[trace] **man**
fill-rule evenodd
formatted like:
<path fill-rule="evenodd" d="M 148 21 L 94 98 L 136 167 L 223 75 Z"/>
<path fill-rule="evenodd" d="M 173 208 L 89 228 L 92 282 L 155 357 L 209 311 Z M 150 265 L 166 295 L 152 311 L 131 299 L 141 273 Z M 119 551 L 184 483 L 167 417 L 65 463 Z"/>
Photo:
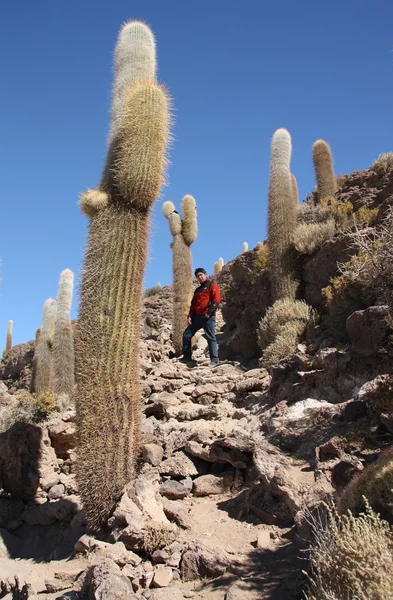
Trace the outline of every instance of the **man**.
<path fill-rule="evenodd" d="M 192 366 L 194 363 L 191 356 L 191 340 L 194 334 L 203 327 L 208 344 L 210 359 L 209 367 L 214 367 L 219 363 L 218 354 L 218 346 L 215 333 L 215 315 L 220 302 L 220 291 L 219 286 L 215 282 L 208 280 L 205 269 L 198 267 L 195 271 L 195 275 L 200 284 L 196 289 L 193 296 L 188 317 L 188 326 L 183 335 L 183 357 L 179 360 Z"/>

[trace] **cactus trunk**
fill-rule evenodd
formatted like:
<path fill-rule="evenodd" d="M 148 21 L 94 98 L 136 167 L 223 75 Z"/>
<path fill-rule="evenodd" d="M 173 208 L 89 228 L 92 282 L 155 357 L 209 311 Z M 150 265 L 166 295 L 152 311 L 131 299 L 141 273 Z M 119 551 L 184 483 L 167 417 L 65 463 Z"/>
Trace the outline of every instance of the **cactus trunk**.
<path fill-rule="evenodd" d="M 268 222 L 268 232 L 269 272 L 275 301 L 282 298 L 295 299 L 297 284 L 295 280 L 293 258 L 291 249 L 292 235 L 296 225 L 296 209 L 293 197 L 293 191 L 290 171 L 291 145 L 291 139 L 289 133 L 284 129 L 278 129 L 273 136 L 271 147 L 271 159 L 269 189 Z"/>
<path fill-rule="evenodd" d="M 322 198 L 333 197 L 337 190 L 337 181 L 334 173 L 332 153 L 329 144 L 324 140 L 320 139 L 315 142 L 313 146 L 313 160 L 317 183 L 317 193 L 320 201 Z"/>
<path fill-rule="evenodd" d="M 182 234 L 174 235 L 173 244 L 173 316 L 172 339 L 176 354 L 181 354 L 183 333 L 188 324 L 187 318 L 193 293 L 192 260 L 191 249 L 185 242 Z"/>
<path fill-rule="evenodd" d="M 51 299 L 47 299 L 44 304 L 43 315 L 43 322 L 40 334 L 36 346 L 34 358 L 35 365 L 33 381 L 32 383 L 33 387 L 32 391 L 38 393 L 53 391 L 53 363 L 52 346 L 56 320 L 57 304 L 56 300 Z"/>
<path fill-rule="evenodd" d="M 6 346 L 4 351 L 3 352 L 3 357 L 9 352 L 12 347 L 12 338 L 13 322 L 14 321 L 10 320 L 8 322 L 6 340 Z"/>
<path fill-rule="evenodd" d="M 74 277 L 72 271 L 66 269 L 61 273 L 57 300 L 57 315 L 54 334 L 53 343 L 54 388 L 54 392 L 58 394 L 65 393 L 71 395 L 73 391 L 75 378 L 74 375 L 74 341 L 70 315 L 72 301 L 73 287 L 73 281 Z"/>

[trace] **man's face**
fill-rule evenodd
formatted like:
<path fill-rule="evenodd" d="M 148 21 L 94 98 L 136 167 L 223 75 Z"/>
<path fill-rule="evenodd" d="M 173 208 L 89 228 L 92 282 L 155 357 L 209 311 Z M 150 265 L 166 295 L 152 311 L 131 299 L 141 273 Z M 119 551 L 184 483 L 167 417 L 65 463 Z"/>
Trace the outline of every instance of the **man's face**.
<path fill-rule="evenodd" d="M 206 281 L 207 279 L 207 275 L 205 273 L 199 272 L 198 272 L 196 276 L 199 282 L 202 283 Z"/>

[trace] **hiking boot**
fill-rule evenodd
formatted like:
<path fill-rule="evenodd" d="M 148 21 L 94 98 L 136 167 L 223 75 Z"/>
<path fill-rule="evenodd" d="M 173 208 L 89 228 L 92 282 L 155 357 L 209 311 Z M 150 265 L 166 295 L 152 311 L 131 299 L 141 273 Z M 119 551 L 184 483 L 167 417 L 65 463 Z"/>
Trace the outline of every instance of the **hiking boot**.
<path fill-rule="evenodd" d="M 219 365 L 219 361 L 217 360 L 211 360 L 211 361 L 208 366 L 211 368 L 215 367 Z"/>
<path fill-rule="evenodd" d="M 190 358 L 187 358 L 183 357 L 179 359 L 178 360 L 177 362 L 184 364 L 188 367 L 191 368 L 195 367 L 197 363 L 196 362 L 196 361 Z"/>

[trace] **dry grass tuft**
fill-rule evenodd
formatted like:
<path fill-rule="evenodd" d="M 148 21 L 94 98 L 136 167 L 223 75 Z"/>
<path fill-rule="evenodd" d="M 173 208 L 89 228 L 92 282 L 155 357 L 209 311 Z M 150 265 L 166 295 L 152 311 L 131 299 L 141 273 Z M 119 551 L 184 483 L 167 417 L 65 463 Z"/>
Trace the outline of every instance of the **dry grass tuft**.
<path fill-rule="evenodd" d="M 144 538 L 144 549 L 146 553 L 150 555 L 156 550 L 162 549 L 168 545 L 173 542 L 176 537 L 174 529 L 167 526 L 159 522 L 151 521 L 147 526 Z"/>
<path fill-rule="evenodd" d="M 60 406 L 58 397 L 50 392 L 44 392 L 37 394 L 24 393 L 18 396 L 16 400 L 8 405 L 2 410 L 0 418 L 0 431 L 3 432 L 7 430 L 17 422 L 38 423 L 46 419 L 48 415 L 59 410 Z"/>
<path fill-rule="evenodd" d="M 367 467 L 352 480 L 344 490 L 339 500 L 338 509 L 339 513 L 345 513 L 350 510 L 352 514 L 357 515 L 366 509 L 367 501 L 373 509 L 386 515 L 389 519 L 393 517 L 393 448 L 391 447 L 382 453 L 378 460 Z"/>
<path fill-rule="evenodd" d="M 393 596 L 393 535 L 389 524 L 381 519 L 368 505 L 365 513 L 356 518 L 351 514 L 339 516 L 333 508 L 328 507 L 327 523 L 313 522 L 315 541 L 310 553 L 310 557 L 312 568 L 309 589 L 305 595 L 308 600 L 390 600 Z"/>
<path fill-rule="evenodd" d="M 150 297 L 158 294 L 163 289 L 159 281 L 155 286 L 148 288 L 144 291 L 144 297 Z"/>
<path fill-rule="evenodd" d="M 332 218 L 322 223 L 304 223 L 297 226 L 294 232 L 293 239 L 296 250 L 303 254 L 310 254 L 320 245 L 325 241 L 331 239 L 334 235 L 336 231 L 335 222 Z"/>
<path fill-rule="evenodd" d="M 384 153 L 378 156 L 377 160 L 372 163 L 370 169 L 375 171 L 378 174 L 382 176 L 392 171 L 393 169 L 393 152 L 387 152 L 389 153 Z"/>
<path fill-rule="evenodd" d="M 297 343 L 308 327 L 315 324 L 317 317 L 317 313 L 303 301 L 286 299 L 275 301 L 275 303 L 266 311 L 264 318 L 260 321 L 257 333 L 259 346 L 263 351 L 263 357 L 262 361 L 265 367 L 276 363 L 283 358 L 295 352 Z"/>

